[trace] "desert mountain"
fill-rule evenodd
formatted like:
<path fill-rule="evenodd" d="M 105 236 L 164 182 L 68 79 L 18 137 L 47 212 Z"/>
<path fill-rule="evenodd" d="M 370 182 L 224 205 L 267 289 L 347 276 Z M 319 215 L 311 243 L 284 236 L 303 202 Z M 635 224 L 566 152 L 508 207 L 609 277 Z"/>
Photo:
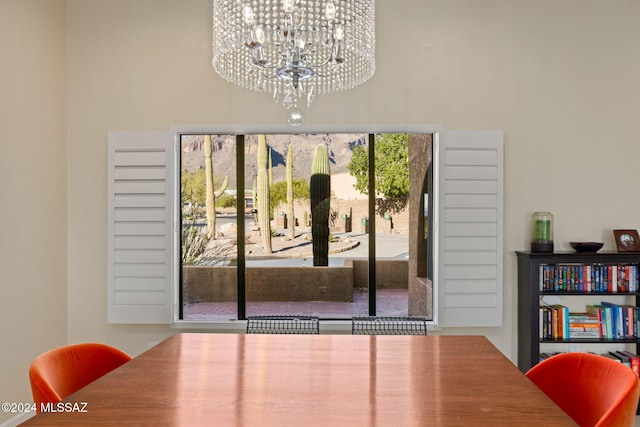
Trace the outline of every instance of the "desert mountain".
<path fill-rule="evenodd" d="M 367 134 L 327 134 L 311 135 L 279 134 L 277 135 L 267 135 L 267 143 L 271 150 L 272 165 L 274 182 L 285 180 L 287 148 L 291 144 L 293 148 L 293 177 L 309 180 L 314 150 L 317 144 L 326 144 L 329 153 L 332 174 L 347 172 L 347 166 L 350 160 L 353 149 L 358 146 L 367 144 Z M 212 135 L 214 174 L 217 179 L 222 179 L 225 175 L 229 175 L 229 189 L 236 189 L 236 147 L 235 136 L 225 135 Z M 182 140 L 182 168 L 192 174 L 199 168 L 204 168 L 204 135 L 183 135 Z M 257 135 L 246 136 L 244 148 L 245 166 L 245 182 L 247 189 L 251 188 L 253 181 L 257 174 Z"/>

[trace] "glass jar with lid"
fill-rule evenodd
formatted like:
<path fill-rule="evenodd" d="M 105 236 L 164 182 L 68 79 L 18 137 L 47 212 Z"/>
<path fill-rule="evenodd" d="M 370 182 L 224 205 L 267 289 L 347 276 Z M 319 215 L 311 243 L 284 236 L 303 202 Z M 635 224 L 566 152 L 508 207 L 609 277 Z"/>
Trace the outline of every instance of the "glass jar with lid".
<path fill-rule="evenodd" d="M 554 248 L 553 237 L 553 215 L 549 212 L 533 212 L 531 219 L 532 233 L 531 248 L 531 252 L 548 253 L 553 253 Z"/>

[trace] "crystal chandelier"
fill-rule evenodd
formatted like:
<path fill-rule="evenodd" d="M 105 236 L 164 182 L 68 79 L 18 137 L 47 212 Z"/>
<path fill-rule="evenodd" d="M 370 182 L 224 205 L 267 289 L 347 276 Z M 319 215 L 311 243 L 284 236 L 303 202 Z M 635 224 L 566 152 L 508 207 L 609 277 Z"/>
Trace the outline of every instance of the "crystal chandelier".
<path fill-rule="evenodd" d="M 306 98 L 307 108 L 318 94 L 324 94 L 353 88 L 367 81 L 375 73 L 375 0 L 213 0 L 213 57 L 212 64 L 216 72 L 225 79 L 242 87 L 271 94 L 278 103 L 290 110 L 288 121 L 293 126 L 302 124 L 302 115 L 297 105 Z"/>

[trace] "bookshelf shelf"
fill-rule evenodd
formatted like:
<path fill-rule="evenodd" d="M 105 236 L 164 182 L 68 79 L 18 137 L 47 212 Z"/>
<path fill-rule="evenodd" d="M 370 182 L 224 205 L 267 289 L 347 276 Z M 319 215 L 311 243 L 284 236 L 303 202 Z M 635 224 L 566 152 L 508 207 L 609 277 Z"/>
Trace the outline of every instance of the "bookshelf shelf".
<path fill-rule="evenodd" d="M 541 276 L 541 266 L 548 265 L 570 264 L 579 265 L 627 265 L 640 264 L 640 253 L 622 253 L 607 251 L 595 253 L 562 252 L 552 253 L 535 253 L 520 251 L 516 251 L 518 271 L 518 367 L 523 373 L 539 362 L 540 345 L 549 343 L 562 344 L 580 343 L 595 344 L 636 344 L 636 353 L 640 353 L 640 340 L 633 338 L 601 339 L 590 338 L 552 339 L 540 339 L 540 310 L 541 298 L 547 296 L 578 297 L 585 297 L 593 299 L 596 303 L 600 302 L 595 298 L 605 299 L 611 296 L 622 296 L 627 297 L 630 304 L 640 305 L 640 292 L 607 292 L 561 291 L 540 291 Z"/>
<path fill-rule="evenodd" d="M 640 344 L 640 342 L 636 339 L 606 339 L 584 338 L 573 338 L 571 339 L 563 340 L 557 339 L 559 340 L 541 339 L 538 341 L 541 343 L 563 343 L 567 344 L 574 343 L 591 343 L 595 344 L 600 343 L 629 343 Z"/>

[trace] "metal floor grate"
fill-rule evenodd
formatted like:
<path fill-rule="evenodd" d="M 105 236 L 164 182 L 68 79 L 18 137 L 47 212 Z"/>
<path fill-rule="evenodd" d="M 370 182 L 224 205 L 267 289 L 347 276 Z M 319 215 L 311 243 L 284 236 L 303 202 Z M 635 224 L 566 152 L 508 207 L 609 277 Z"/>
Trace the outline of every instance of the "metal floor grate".
<path fill-rule="evenodd" d="M 247 319 L 247 325 L 246 334 L 319 334 L 319 318 L 314 316 L 278 315 L 262 315 L 258 316 L 249 316 Z"/>
<path fill-rule="evenodd" d="M 427 335 L 427 326 L 426 319 L 418 317 L 380 317 L 373 316 L 369 317 L 352 317 L 352 335 Z"/>

